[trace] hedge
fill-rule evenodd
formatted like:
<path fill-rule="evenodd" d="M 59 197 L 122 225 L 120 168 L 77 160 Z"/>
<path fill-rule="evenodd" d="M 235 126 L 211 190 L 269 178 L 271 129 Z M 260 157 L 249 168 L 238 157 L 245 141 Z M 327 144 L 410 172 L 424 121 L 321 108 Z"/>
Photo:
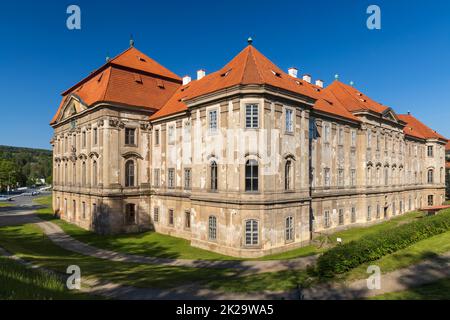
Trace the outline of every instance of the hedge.
<path fill-rule="evenodd" d="M 335 247 L 327 251 L 318 258 L 316 271 L 320 277 L 332 277 L 336 274 L 342 274 L 364 263 L 376 260 L 384 256 L 392 253 L 409 246 L 417 242 L 450 230 L 450 210 L 446 210 L 434 216 L 429 217 L 425 217 L 417 221 L 399 226 L 394 228 L 365 236 L 360 239 L 341 245 Z"/>

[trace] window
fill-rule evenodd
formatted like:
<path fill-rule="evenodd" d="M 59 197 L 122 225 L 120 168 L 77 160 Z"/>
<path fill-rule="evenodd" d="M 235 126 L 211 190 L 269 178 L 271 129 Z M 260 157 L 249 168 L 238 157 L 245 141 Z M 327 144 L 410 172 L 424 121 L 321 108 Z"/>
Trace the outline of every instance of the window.
<path fill-rule="evenodd" d="M 396 213 L 396 206 L 395 199 L 392 204 L 392 213 L 395 217 Z"/>
<path fill-rule="evenodd" d="M 72 182 L 75 187 L 76 181 L 76 163 L 74 162 L 72 166 L 72 173 L 73 177 L 71 178 L 73 179 Z"/>
<path fill-rule="evenodd" d="M 218 187 L 218 183 L 217 172 L 218 174 L 217 167 L 217 163 L 214 161 L 211 162 L 210 171 L 210 187 L 212 191 L 217 191 Z"/>
<path fill-rule="evenodd" d="M 400 214 L 404 213 L 403 212 L 403 200 L 400 200 L 399 204 L 400 210 Z"/>
<path fill-rule="evenodd" d="M 154 182 L 154 187 L 159 187 L 160 185 L 160 169 L 154 169 L 154 178 L 153 176 Z"/>
<path fill-rule="evenodd" d="M 168 169 L 168 188 L 172 188 L 171 189 L 175 188 L 175 170 L 173 168 L 169 168 L 171 169 Z"/>
<path fill-rule="evenodd" d="M 357 208 L 353 207 L 351 209 L 351 222 L 354 223 L 356 222 L 356 209 Z"/>
<path fill-rule="evenodd" d="M 136 219 L 135 204 L 126 204 L 125 213 L 125 222 L 127 225 L 131 225 L 136 223 Z"/>
<path fill-rule="evenodd" d="M 380 134 L 377 134 L 376 141 L 376 150 L 379 151 L 380 149 Z"/>
<path fill-rule="evenodd" d="M 371 206 L 368 206 L 367 209 L 367 221 L 370 221 L 371 219 Z"/>
<path fill-rule="evenodd" d="M 169 209 L 169 218 L 168 216 L 169 220 L 168 218 L 169 225 L 173 226 L 174 224 L 174 211 L 173 209 Z"/>
<path fill-rule="evenodd" d="M 324 127 L 324 142 L 327 143 L 330 141 L 330 126 L 329 124 L 325 124 Z"/>
<path fill-rule="evenodd" d="M 429 169 L 427 175 L 428 173 L 427 178 L 427 180 L 429 184 L 432 184 L 434 179 L 434 174 L 433 169 Z"/>
<path fill-rule="evenodd" d="M 258 245 L 258 221 L 256 220 L 249 220 L 244 224 L 246 224 L 245 231 L 245 243 L 247 246 Z"/>
<path fill-rule="evenodd" d="M 343 225 L 344 223 L 344 211 L 343 209 L 339 209 L 339 225 Z"/>
<path fill-rule="evenodd" d="M 132 160 L 130 160 L 125 163 L 125 187 L 131 187 L 135 185 L 135 168 L 134 161 Z"/>
<path fill-rule="evenodd" d="M 385 185 L 388 185 L 389 183 L 389 171 L 387 167 L 385 167 L 384 174 L 385 181 Z"/>
<path fill-rule="evenodd" d="M 324 185 L 325 187 L 329 187 L 331 183 L 330 178 L 330 169 L 328 168 L 324 168 Z"/>
<path fill-rule="evenodd" d="M 168 138 L 169 144 L 173 144 L 175 141 L 175 128 L 172 124 L 170 127 L 169 125 L 168 132 Z"/>
<path fill-rule="evenodd" d="M 293 218 L 294 217 L 290 216 L 286 218 L 285 225 L 285 240 L 288 241 L 293 241 L 294 239 L 294 231 Z"/>
<path fill-rule="evenodd" d="M 208 220 L 209 229 L 208 230 L 208 236 L 209 240 L 216 240 L 217 238 L 217 220 L 215 216 L 210 216 Z"/>
<path fill-rule="evenodd" d="M 367 134 L 367 147 L 368 149 L 371 148 L 372 137 L 372 133 L 370 129 L 368 129 Z"/>
<path fill-rule="evenodd" d="M 98 130 L 99 129 L 95 128 L 93 130 L 93 144 L 96 145 L 98 144 Z"/>
<path fill-rule="evenodd" d="M 87 175 L 86 170 L 86 162 L 83 162 L 82 165 L 82 186 L 85 187 L 86 187 L 86 183 L 87 183 L 86 179 Z"/>
<path fill-rule="evenodd" d="M 344 130 L 343 128 L 339 128 L 338 131 L 338 143 L 339 145 L 343 145 L 344 143 Z"/>
<path fill-rule="evenodd" d="M 84 202 L 82 202 L 82 218 L 85 219 L 86 219 L 86 203 Z"/>
<path fill-rule="evenodd" d="M 185 211 L 185 228 L 190 229 L 191 225 L 191 215 L 190 211 Z"/>
<path fill-rule="evenodd" d="M 433 157 L 433 146 L 427 146 L 427 153 L 428 157 Z"/>
<path fill-rule="evenodd" d="M 356 130 L 352 130 L 351 133 L 351 146 L 354 147 L 356 146 Z"/>
<path fill-rule="evenodd" d="M 339 186 L 343 186 L 344 184 L 344 169 L 338 169 L 338 184 Z"/>
<path fill-rule="evenodd" d="M 248 104 L 250 105 L 246 105 L 246 128 L 258 128 L 259 124 L 258 107 L 258 105 L 256 104 Z"/>
<path fill-rule="evenodd" d="M 428 195 L 428 206 L 433 206 L 434 202 L 433 195 Z"/>
<path fill-rule="evenodd" d="M 131 128 L 125 128 L 125 145 L 135 145 L 135 129 Z"/>
<path fill-rule="evenodd" d="M 159 145 L 160 143 L 160 131 L 159 129 L 155 129 L 155 145 Z"/>
<path fill-rule="evenodd" d="M 92 182 L 93 186 L 97 186 L 97 162 L 95 161 L 93 161 L 93 180 Z"/>
<path fill-rule="evenodd" d="M 187 190 L 191 190 L 191 170 L 190 168 L 186 168 L 185 170 L 184 168 L 184 188 Z"/>
<path fill-rule="evenodd" d="M 73 218 L 75 221 L 76 217 L 76 202 L 77 201 L 73 200 L 73 210 L 72 215 L 73 213 Z"/>
<path fill-rule="evenodd" d="M 292 164 L 291 160 L 287 160 L 285 166 L 285 190 L 291 190 L 292 186 Z"/>
<path fill-rule="evenodd" d="M 96 215 L 97 211 L 97 206 L 94 202 L 92 205 L 92 213 L 93 217 Z"/>
<path fill-rule="evenodd" d="M 249 160 L 246 162 L 245 171 L 245 190 L 248 191 L 258 191 L 258 163 L 257 161 L 252 159 L 253 160 Z"/>
<path fill-rule="evenodd" d="M 325 228 L 329 228 L 331 226 L 330 213 L 327 209 L 325 212 L 324 210 L 324 226 Z"/>
<path fill-rule="evenodd" d="M 381 216 L 381 210 L 379 202 L 377 205 L 376 218 L 377 219 L 379 219 Z"/>
<path fill-rule="evenodd" d="M 293 124 L 293 110 L 291 109 L 286 109 L 286 117 L 285 121 L 286 121 L 285 125 L 286 129 L 286 132 L 291 133 L 294 131 Z"/>
<path fill-rule="evenodd" d="M 86 146 L 86 133 L 84 130 L 82 133 L 82 147 L 85 148 Z"/>
<path fill-rule="evenodd" d="M 351 169 L 350 176 L 350 184 L 351 186 L 355 186 L 356 184 L 356 171 L 355 169 Z"/>
<path fill-rule="evenodd" d="M 154 207 L 153 218 L 154 222 L 159 222 L 159 207 Z"/>
<path fill-rule="evenodd" d="M 209 116 L 208 118 L 209 122 L 209 129 L 210 133 L 216 133 L 217 131 L 217 110 L 212 110 L 208 112 Z"/>

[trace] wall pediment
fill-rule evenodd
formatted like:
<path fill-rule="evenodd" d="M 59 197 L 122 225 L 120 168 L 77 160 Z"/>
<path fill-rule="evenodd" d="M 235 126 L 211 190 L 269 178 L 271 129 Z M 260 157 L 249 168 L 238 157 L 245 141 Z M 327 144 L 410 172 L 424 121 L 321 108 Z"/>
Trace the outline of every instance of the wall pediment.
<path fill-rule="evenodd" d="M 71 95 L 65 103 L 62 109 L 62 111 L 58 120 L 58 121 L 62 121 L 71 117 L 87 109 L 87 107 L 78 96 L 74 95 Z"/>

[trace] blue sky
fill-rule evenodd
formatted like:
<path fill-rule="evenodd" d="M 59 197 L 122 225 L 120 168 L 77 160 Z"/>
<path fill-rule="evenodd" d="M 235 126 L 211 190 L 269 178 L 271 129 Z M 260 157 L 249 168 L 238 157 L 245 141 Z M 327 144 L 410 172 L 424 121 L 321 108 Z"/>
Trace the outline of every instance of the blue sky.
<path fill-rule="evenodd" d="M 337 72 L 342 82 L 354 81 L 356 87 L 379 102 L 392 107 L 400 114 L 408 111 L 445 136 L 450 137 L 450 1 L 367 1 L 359 0 L 321 1 L 285 0 L 269 1 L 111 1 L 19 1 L 2 2 L 0 13 L 0 145 L 48 148 L 53 129 L 48 125 L 60 102 L 60 93 L 103 64 L 107 55 L 114 56 L 128 47 L 130 33 L 134 36 L 137 48 L 181 76 L 188 74 L 194 76 L 197 69 L 204 68 L 210 72 L 219 69 L 244 47 L 248 36 L 253 36 L 254 46 L 284 70 L 291 66 L 297 67 L 300 73 L 310 73 L 314 79 L 322 79 L 329 85 Z M 71 31 L 66 28 L 66 9 L 71 4 L 79 5 L 82 13 L 81 30 Z M 381 7 L 381 30 L 368 30 L 366 9 L 372 3 Z"/>

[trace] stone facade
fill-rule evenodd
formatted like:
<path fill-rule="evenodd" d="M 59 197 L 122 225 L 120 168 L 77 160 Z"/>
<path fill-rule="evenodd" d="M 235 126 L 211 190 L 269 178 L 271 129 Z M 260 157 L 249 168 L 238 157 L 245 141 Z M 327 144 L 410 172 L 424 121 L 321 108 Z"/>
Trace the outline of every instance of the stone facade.
<path fill-rule="evenodd" d="M 53 126 L 54 177 L 53 206 L 63 219 L 102 234 L 150 230 L 190 240 L 194 246 L 238 257 L 257 257 L 302 246 L 321 233 L 349 227 L 375 223 L 425 206 L 441 204 L 445 199 L 444 169 L 445 165 L 445 140 L 437 138 L 419 138 L 404 133 L 405 124 L 391 109 L 382 115 L 360 111 L 353 119 L 315 109 L 315 99 L 290 93 L 271 86 L 245 84 L 185 101 L 188 111 L 148 120 L 155 111 L 136 106 L 131 107 L 107 102 L 96 103 L 88 106 L 74 95 L 65 101 Z"/>

